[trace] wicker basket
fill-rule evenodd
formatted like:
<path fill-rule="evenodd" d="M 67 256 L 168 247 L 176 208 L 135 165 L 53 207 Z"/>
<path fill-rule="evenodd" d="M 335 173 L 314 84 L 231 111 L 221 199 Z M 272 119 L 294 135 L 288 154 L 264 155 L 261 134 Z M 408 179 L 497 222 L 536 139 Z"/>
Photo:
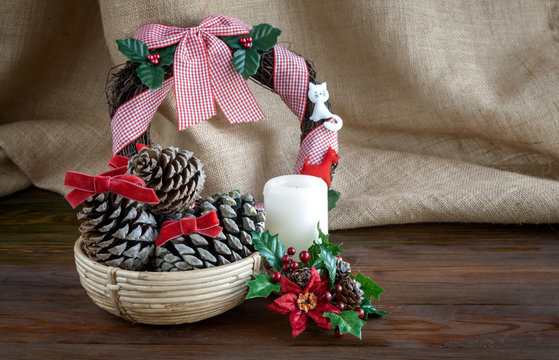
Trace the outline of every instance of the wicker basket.
<path fill-rule="evenodd" d="M 253 274 L 261 272 L 261 258 L 258 252 L 237 262 L 212 268 L 179 272 L 145 272 L 130 271 L 104 265 L 87 258 L 82 251 L 82 241 L 80 237 L 74 247 L 74 256 L 81 283 L 94 303 L 111 313 L 132 322 L 159 325 L 168 325 L 195 322 L 218 315 L 242 303 L 248 291 L 246 281 L 251 279 Z"/>

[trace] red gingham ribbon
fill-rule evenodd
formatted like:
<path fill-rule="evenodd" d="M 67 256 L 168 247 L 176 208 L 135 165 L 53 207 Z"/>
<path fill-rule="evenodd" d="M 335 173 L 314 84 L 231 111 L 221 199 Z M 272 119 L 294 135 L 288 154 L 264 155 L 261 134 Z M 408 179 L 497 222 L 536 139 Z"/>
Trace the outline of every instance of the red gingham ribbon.
<path fill-rule="evenodd" d="M 306 158 L 309 157 L 309 164 L 317 164 L 321 163 L 326 153 L 330 147 L 338 153 L 338 132 L 326 129 L 324 123 L 311 131 L 304 139 L 301 144 L 301 147 L 297 159 L 294 172 L 298 175 L 302 169 Z M 327 121 L 335 123 L 334 118 Z"/>
<path fill-rule="evenodd" d="M 164 222 L 156 240 L 156 246 L 160 246 L 164 244 L 168 241 L 178 237 L 184 234 L 186 235 L 196 233 L 216 238 L 221 232 L 223 228 L 219 226 L 219 220 L 215 211 L 210 212 L 197 218 L 184 218 L 177 221 L 168 221 Z"/>
<path fill-rule="evenodd" d="M 274 48 L 274 77 L 273 82 L 274 86 L 274 90 L 298 118 L 301 122 L 303 119 L 307 102 L 307 97 L 309 78 L 308 68 L 305 59 L 280 46 L 276 45 Z"/>
<path fill-rule="evenodd" d="M 176 97 L 178 118 L 178 129 L 182 130 L 212 117 L 216 115 L 214 99 L 230 123 L 257 121 L 265 118 L 241 75 L 233 69 L 231 49 L 217 36 L 232 36 L 249 34 L 250 27 L 238 19 L 222 15 L 213 15 L 203 20 L 198 27 L 188 28 L 181 28 L 159 24 L 148 24 L 138 29 L 134 37 L 142 41 L 151 49 L 161 48 L 178 43 L 174 58 L 174 76 L 163 82 L 162 88 L 154 91 L 147 90 L 119 107 L 112 120 L 111 125 L 113 136 L 113 153 L 117 153 L 129 143 L 145 132 L 154 114 L 174 83 Z"/>

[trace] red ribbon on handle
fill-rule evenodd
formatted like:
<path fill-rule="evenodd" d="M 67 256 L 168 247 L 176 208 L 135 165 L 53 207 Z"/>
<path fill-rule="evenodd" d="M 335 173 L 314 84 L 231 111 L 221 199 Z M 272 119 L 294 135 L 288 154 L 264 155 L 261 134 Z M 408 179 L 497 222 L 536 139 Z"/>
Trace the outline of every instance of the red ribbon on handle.
<path fill-rule="evenodd" d="M 122 174 L 123 168 L 119 168 L 102 173 L 96 176 L 70 171 L 66 173 L 64 185 L 74 189 L 65 196 L 67 200 L 74 209 L 77 206 L 93 195 L 110 191 L 132 200 L 144 203 L 157 204 L 159 200 L 153 190 L 145 187 L 145 182 L 140 178 L 135 176 Z"/>
<path fill-rule="evenodd" d="M 156 246 L 161 246 L 168 241 L 183 235 L 195 233 L 212 237 L 216 237 L 221 233 L 222 228 L 219 224 L 219 220 L 216 211 L 212 211 L 197 218 L 186 218 L 176 221 L 168 221 L 164 222 L 156 240 Z"/>
<path fill-rule="evenodd" d="M 174 57 L 174 76 L 164 81 L 162 87 L 154 91 L 148 90 L 138 95 L 119 107 L 112 120 L 111 125 L 113 136 L 113 153 L 117 153 L 146 130 L 154 114 L 174 83 L 176 97 L 179 131 L 195 125 L 216 115 L 214 99 L 230 123 L 257 121 L 265 118 L 242 76 L 233 69 L 231 49 L 217 36 L 232 36 L 249 34 L 251 27 L 238 19 L 223 15 L 212 15 L 203 20 L 198 27 L 181 28 L 159 24 L 150 24 L 143 26 L 136 31 L 135 38 L 145 43 L 151 50 L 172 45 L 178 44 Z"/>

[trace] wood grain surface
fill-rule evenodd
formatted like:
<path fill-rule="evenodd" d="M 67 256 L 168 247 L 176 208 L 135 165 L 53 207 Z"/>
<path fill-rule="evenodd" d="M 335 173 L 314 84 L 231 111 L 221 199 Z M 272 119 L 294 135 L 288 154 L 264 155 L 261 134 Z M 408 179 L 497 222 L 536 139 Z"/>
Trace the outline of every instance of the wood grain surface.
<path fill-rule="evenodd" d="M 344 258 L 352 263 L 352 269 L 372 276 L 385 290 L 377 307 L 392 312 L 388 317 L 370 320 L 364 327 L 362 342 L 347 334 L 342 340 L 312 324 L 296 339 L 291 338 L 288 318 L 265 309 L 269 299 L 250 300 L 223 315 L 190 325 L 170 326 L 154 326 L 131 324 L 100 309 L 91 302 L 79 282 L 72 255 L 72 246 L 78 235 L 75 213 L 60 195 L 36 189 L 31 189 L 0 200 L 0 359 L 128 359 L 186 359 L 194 356 L 198 359 L 322 358 L 363 359 L 433 359 L 438 358 L 559 359 L 559 225 L 523 225 L 423 224 L 379 227 L 335 232 L 330 239 L 344 243 Z"/>

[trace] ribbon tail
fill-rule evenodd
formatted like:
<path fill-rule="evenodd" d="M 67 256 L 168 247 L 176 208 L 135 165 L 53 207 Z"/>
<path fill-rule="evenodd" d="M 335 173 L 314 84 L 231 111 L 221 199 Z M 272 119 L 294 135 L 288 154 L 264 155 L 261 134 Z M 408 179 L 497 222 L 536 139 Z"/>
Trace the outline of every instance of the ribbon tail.
<path fill-rule="evenodd" d="M 120 152 L 123 148 L 142 135 L 147 129 L 156 111 L 167 95 L 173 85 L 173 76 L 163 82 L 162 87 L 154 91 L 147 90 L 134 97 L 119 107 L 111 121 L 111 130 L 113 138 L 113 154 Z"/>
<path fill-rule="evenodd" d="M 200 234 L 212 237 L 216 237 L 222 232 L 223 228 L 219 226 L 219 219 L 217 215 L 216 211 L 212 211 L 196 219 L 196 226 L 197 228 L 196 232 Z"/>
<path fill-rule="evenodd" d="M 75 190 L 77 189 L 70 191 L 65 197 L 68 202 L 72 207 L 72 208 L 76 208 L 78 205 L 82 203 L 90 197 L 94 195 L 96 195 L 92 192 L 87 192 L 80 190 Z"/>
<path fill-rule="evenodd" d="M 174 56 L 175 86 L 175 92 L 177 105 L 178 127 L 179 131 L 195 125 L 216 115 L 209 75 L 208 62 L 204 43 L 200 34 L 189 34 L 180 41 Z"/>
<path fill-rule="evenodd" d="M 258 121 L 266 118 L 253 96 L 246 82 L 240 74 L 235 71 L 232 61 L 232 55 L 230 50 L 224 42 L 213 36 L 208 36 L 206 44 L 208 49 L 210 74 L 212 87 L 215 99 L 224 115 L 230 123 L 238 123 Z"/>
<path fill-rule="evenodd" d="M 169 221 L 165 223 L 162 228 L 156 240 L 156 246 L 158 247 L 164 245 L 168 241 L 178 237 L 182 235 L 179 222 L 177 221 Z"/>

